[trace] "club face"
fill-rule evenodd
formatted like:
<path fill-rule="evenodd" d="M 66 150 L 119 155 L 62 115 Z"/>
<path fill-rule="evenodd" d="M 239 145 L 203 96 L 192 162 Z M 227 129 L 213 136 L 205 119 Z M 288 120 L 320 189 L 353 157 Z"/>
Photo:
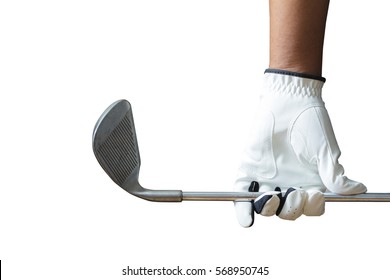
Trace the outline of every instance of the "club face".
<path fill-rule="evenodd" d="M 113 181 L 128 192 L 133 194 L 142 189 L 138 182 L 139 171 L 141 162 L 139 153 L 137 140 L 131 106 L 129 102 L 125 100 L 120 100 L 115 102 L 107 108 L 96 123 L 93 134 L 93 150 L 96 157 L 101 166 Z"/>

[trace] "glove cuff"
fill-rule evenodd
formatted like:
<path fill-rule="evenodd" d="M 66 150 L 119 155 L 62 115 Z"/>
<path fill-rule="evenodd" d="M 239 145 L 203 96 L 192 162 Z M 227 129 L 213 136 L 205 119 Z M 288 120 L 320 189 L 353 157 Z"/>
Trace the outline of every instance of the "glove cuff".
<path fill-rule="evenodd" d="M 291 72 L 283 70 L 271 69 L 266 69 L 264 79 L 265 92 L 272 93 L 279 95 L 302 97 L 315 97 L 321 98 L 322 88 L 324 84 L 325 79 L 321 77 L 316 77 L 311 75 L 299 73 Z"/>
<path fill-rule="evenodd" d="M 280 69 L 267 68 L 264 73 L 269 73 L 278 74 L 296 77 L 309 79 L 321 81 L 321 82 L 325 83 L 326 79 L 323 77 L 305 73 L 294 72 Z"/>

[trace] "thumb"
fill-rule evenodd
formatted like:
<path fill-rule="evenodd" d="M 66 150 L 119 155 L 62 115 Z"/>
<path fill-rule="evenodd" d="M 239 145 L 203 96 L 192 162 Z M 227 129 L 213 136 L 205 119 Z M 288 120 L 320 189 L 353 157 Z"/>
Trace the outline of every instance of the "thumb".
<path fill-rule="evenodd" d="M 367 189 L 364 184 L 350 179 L 344 175 L 344 169 L 342 165 L 338 161 L 339 153 L 334 161 L 330 155 L 330 151 L 320 156 L 318 160 L 318 171 L 322 181 L 327 188 L 332 192 L 340 194 L 350 195 L 364 193 L 368 190 Z"/>
<path fill-rule="evenodd" d="M 325 108 L 319 107 L 320 108 L 315 108 L 318 123 L 320 124 L 316 127 L 322 130 L 323 139 L 318 139 L 317 156 L 317 164 L 320 177 L 327 189 L 335 193 L 349 195 L 364 193 L 368 190 L 367 189 L 364 184 L 351 180 L 346 176 L 344 174 L 344 167 L 339 163 L 339 159 L 341 152 L 337 143 L 331 123 L 327 112 Z"/>
<path fill-rule="evenodd" d="M 330 191 L 335 193 L 349 195 L 363 193 L 367 191 L 366 187 L 362 183 L 351 180 L 344 175 L 344 168 L 338 161 L 341 154 L 327 111 L 322 105 L 317 107 L 312 107 L 306 110 L 298 117 L 293 126 L 291 132 L 291 144 L 298 159 L 302 164 L 308 167 L 308 170 L 315 170 L 318 174 L 324 186 Z"/>

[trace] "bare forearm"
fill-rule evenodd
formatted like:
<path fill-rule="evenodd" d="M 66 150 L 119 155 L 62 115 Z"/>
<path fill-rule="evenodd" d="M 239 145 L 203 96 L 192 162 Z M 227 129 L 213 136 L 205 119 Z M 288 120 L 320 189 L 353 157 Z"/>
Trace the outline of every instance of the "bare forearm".
<path fill-rule="evenodd" d="M 323 46 L 325 29 L 329 0 L 269 0 L 270 14 L 270 68 L 282 69 L 297 72 L 307 73 L 322 76 L 322 66 Z"/>

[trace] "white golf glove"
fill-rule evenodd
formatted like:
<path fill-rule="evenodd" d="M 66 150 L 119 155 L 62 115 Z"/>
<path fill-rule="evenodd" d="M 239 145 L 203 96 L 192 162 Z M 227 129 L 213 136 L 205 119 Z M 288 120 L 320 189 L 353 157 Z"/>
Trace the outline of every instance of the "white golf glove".
<path fill-rule="evenodd" d="M 259 182 L 259 192 L 270 192 L 272 199 L 264 204 L 262 211 L 257 210 L 260 214 L 269 215 L 277 214 L 281 218 L 294 220 L 302 214 L 313 215 L 323 215 L 325 202 L 322 192 L 328 190 L 335 193 L 349 195 L 362 193 L 366 192 L 366 187 L 361 183 L 353 181 L 344 176 L 344 170 L 338 160 L 341 155 L 328 114 L 321 96 L 322 88 L 325 80 L 321 78 L 298 73 L 272 69 L 268 69 L 265 74 L 264 81 L 264 89 L 261 96 L 259 107 L 256 111 L 254 126 L 240 164 L 237 180 L 234 185 L 234 191 L 248 191 L 250 187 L 255 188 L 251 182 Z M 238 220 L 243 227 L 248 227 L 253 224 L 254 216 L 254 205 L 259 204 L 260 198 L 253 202 L 235 202 L 235 206 Z M 286 214 L 290 206 L 299 209 L 293 214 Z M 294 191 L 287 191 L 284 197 L 281 193 L 292 187 Z M 285 199 L 277 203 L 276 197 Z M 275 193 L 275 187 L 280 187 L 280 191 Z"/>
<path fill-rule="evenodd" d="M 310 216 L 319 216 L 323 214 L 325 210 L 325 201 L 323 193 L 317 190 L 310 190 L 306 191 L 301 189 L 293 188 L 288 188 L 284 195 L 279 187 L 278 187 L 273 191 L 266 192 L 254 200 L 253 204 L 255 213 L 265 216 L 269 216 L 276 215 L 285 220 L 295 220 L 303 214 Z"/>

